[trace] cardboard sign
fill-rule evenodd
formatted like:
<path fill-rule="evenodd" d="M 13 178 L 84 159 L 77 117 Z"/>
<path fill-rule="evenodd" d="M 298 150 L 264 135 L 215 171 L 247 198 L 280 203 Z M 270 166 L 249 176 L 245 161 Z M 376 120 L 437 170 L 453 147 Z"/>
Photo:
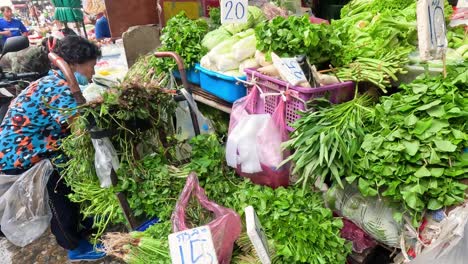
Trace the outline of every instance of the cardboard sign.
<path fill-rule="evenodd" d="M 295 85 L 297 85 L 303 82 L 307 82 L 307 79 L 302 69 L 299 64 L 295 58 L 281 58 L 274 53 L 271 54 L 274 66 L 276 67 L 280 74 L 283 79 L 287 80 L 290 84 Z"/>
<path fill-rule="evenodd" d="M 249 206 L 249 207 L 245 208 L 246 220 L 247 229 L 247 233 L 253 245 L 262 264 L 271 264 L 271 260 L 269 254 L 268 243 L 267 238 L 263 229 L 256 213 L 253 207 Z"/>
<path fill-rule="evenodd" d="M 203 226 L 197 228 L 186 230 L 169 235 L 169 242 L 172 264 L 218 264 L 217 256 L 212 239 L 210 228 L 207 226 Z"/>
<path fill-rule="evenodd" d="M 441 59 L 443 58 L 447 49 L 446 26 L 444 12 L 444 0 L 418 0 L 417 7 L 417 16 L 418 32 L 420 56 L 422 60 Z"/>
<path fill-rule="evenodd" d="M 223 24 L 238 23 L 247 23 L 248 13 L 248 0 L 221 0 L 220 4 L 221 18 L 221 23 Z"/>

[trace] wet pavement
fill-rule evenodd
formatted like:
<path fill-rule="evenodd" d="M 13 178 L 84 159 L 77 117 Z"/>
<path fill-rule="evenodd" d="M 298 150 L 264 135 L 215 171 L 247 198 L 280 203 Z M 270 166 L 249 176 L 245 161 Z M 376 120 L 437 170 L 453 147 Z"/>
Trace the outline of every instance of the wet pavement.
<path fill-rule="evenodd" d="M 18 247 L 10 243 L 4 238 L 0 238 L 0 264 L 65 264 L 70 263 L 67 258 L 67 252 L 59 246 L 57 244 L 53 235 L 49 231 L 42 236 L 42 237 L 31 244 L 23 248 Z M 108 257 L 105 259 L 93 262 L 72 262 L 74 263 L 83 264 L 87 263 L 104 264 L 123 264 L 124 262 Z"/>

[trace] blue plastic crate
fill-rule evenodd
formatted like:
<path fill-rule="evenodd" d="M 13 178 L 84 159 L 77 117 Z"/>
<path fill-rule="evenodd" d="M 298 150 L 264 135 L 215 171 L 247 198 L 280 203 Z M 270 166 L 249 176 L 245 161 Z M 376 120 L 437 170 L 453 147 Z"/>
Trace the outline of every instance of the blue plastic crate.
<path fill-rule="evenodd" d="M 200 74 L 198 70 L 194 67 L 191 68 L 187 69 L 186 70 L 187 80 L 191 83 L 198 85 L 200 85 Z M 174 77 L 178 78 L 176 79 L 181 79 L 180 73 L 179 70 L 174 70 L 173 73 Z"/>
<path fill-rule="evenodd" d="M 217 72 L 211 71 L 200 66 L 201 65 L 196 65 L 196 69 L 200 71 L 200 85 L 202 89 L 228 102 L 232 103 L 238 99 L 242 97 L 246 96 L 246 86 L 237 80 L 246 80 L 246 76 L 238 77 L 227 76 Z"/>

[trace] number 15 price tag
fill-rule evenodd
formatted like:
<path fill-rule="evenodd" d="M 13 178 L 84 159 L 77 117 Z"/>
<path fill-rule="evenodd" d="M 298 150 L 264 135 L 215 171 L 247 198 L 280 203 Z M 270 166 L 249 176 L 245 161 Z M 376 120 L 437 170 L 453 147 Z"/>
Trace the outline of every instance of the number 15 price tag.
<path fill-rule="evenodd" d="M 220 6 L 221 10 L 221 24 L 240 23 L 247 23 L 248 11 L 247 6 L 248 8 L 248 0 L 221 0 Z"/>

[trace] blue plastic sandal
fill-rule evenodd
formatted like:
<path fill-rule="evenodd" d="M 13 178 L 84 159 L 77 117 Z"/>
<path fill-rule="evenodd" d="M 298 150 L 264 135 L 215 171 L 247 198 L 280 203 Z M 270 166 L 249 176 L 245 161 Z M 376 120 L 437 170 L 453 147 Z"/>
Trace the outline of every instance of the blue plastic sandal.
<path fill-rule="evenodd" d="M 72 250 L 68 250 L 68 258 L 71 262 L 88 261 L 95 261 L 103 258 L 107 256 L 105 252 L 97 251 L 95 250 L 94 245 L 85 240 L 79 240 L 79 245 L 76 249 Z M 96 248 L 102 248 L 102 244 L 98 244 L 97 243 Z"/>

